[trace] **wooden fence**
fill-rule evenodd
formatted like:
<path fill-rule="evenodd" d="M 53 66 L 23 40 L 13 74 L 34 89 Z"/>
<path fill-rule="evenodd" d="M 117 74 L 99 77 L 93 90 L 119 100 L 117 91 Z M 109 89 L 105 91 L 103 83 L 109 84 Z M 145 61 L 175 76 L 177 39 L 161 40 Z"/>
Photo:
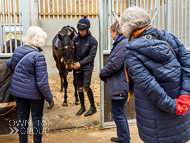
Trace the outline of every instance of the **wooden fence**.
<path fill-rule="evenodd" d="M 3 22 L 3 8 L 4 10 L 4 15 L 5 23 L 9 23 L 9 14 L 10 14 L 10 23 L 14 23 L 14 15 L 16 18 L 16 23 L 20 23 L 21 19 L 22 21 L 21 14 L 22 14 L 21 11 L 21 0 L 0 0 L 0 22 L 4 23 Z M 20 14 L 20 22 L 19 19 L 19 12 Z M 10 13 L 8 11 L 8 9 L 10 9 Z M 14 14 L 14 10 L 15 8 L 15 12 Z M 3 5 L 4 3 L 4 7 Z"/>
<path fill-rule="evenodd" d="M 87 15 L 89 19 L 98 19 L 99 17 L 99 1 L 101 0 L 38 0 L 38 4 L 39 10 L 38 8 L 39 15 L 39 19 L 78 19 L 82 17 L 83 15 Z M 125 8 L 124 7 L 128 8 L 128 0 L 113 0 L 114 13 L 116 11 L 116 7 L 119 12 L 116 14 L 120 15 L 120 10 L 123 12 Z M 152 4 L 152 8 L 154 8 L 154 0 L 145 0 L 147 1 L 143 1 L 143 8 L 147 2 L 149 6 L 147 10 L 150 10 L 150 3 Z M 140 7 L 142 3 L 141 4 L 142 0 L 131 0 L 132 3 L 133 1 L 135 6 L 136 5 Z M 164 1 L 166 0 L 160 0 L 160 5 L 162 5 L 162 1 L 166 2 Z M 108 10 L 109 8 L 109 4 L 110 0 L 108 0 Z M 122 8 L 120 9 L 120 3 L 122 3 Z"/>
<path fill-rule="evenodd" d="M 88 15 L 89 20 L 90 19 L 98 19 L 99 17 L 99 0 L 38 0 L 38 7 L 39 19 L 78 19 L 82 17 L 84 15 Z M 14 0 L 15 2 L 15 6 L 12 0 L 0 0 L 0 22 L 3 22 L 3 10 L 4 8 L 5 23 L 9 23 L 9 21 L 8 14 L 9 16 L 8 10 L 10 7 L 10 23 L 14 23 L 14 9 L 15 7 L 15 11 L 16 23 L 19 23 L 19 12 L 21 17 L 21 7 L 21 0 Z M 124 9 L 124 6 L 128 7 L 128 0 L 113 0 L 113 4 L 115 9 L 117 4 L 119 12 L 116 14 L 120 15 L 120 6 L 120 2 L 122 2 L 122 7 L 121 9 L 123 13 Z M 135 5 L 139 4 L 140 7 L 140 0 L 134 0 Z M 154 0 L 147 0 L 147 3 L 151 3 L 149 2 L 152 1 L 152 5 L 154 8 Z M 2 7 L 2 3 L 4 3 L 4 7 Z M 162 3 L 162 0 L 160 0 L 160 3 Z M 108 2 L 108 8 L 109 6 L 109 0 Z M 142 4 L 145 5 L 145 3 Z"/>
<path fill-rule="evenodd" d="M 98 18 L 99 12 L 99 8 L 98 1 L 100 0 L 40 0 L 38 1 L 39 13 L 39 19 L 78 19 L 82 17 L 82 16 L 86 14 L 86 16 L 87 14 L 89 19 L 94 19 Z"/>

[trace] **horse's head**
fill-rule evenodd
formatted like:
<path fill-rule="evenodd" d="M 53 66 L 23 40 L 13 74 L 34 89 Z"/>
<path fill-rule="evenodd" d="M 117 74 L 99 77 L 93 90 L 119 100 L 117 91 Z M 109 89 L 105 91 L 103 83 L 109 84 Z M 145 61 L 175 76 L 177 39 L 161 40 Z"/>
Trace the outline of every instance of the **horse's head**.
<path fill-rule="evenodd" d="M 59 40 L 60 38 L 60 50 L 61 58 L 63 58 L 63 61 L 67 70 L 70 71 L 73 69 L 73 65 L 74 53 L 74 44 L 73 39 L 74 35 L 74 31 L 72 32 L 71 33 L 67 27 L 63 27 L 59 35 L 58 36 Z"/>

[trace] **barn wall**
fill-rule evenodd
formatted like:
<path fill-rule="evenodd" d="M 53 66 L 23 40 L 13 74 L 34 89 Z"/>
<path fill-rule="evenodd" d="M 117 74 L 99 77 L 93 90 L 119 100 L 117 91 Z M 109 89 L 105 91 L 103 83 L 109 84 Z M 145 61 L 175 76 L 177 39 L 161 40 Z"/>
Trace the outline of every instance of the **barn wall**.
<path fill-rule="evenodd" d="M 39 19 L 39 26 L 46 32 L 47 32 L 48 37 L 47 37 L 44 49 L 44 51 L 42 52 L 45 56 L 47 64 L 47 68 L 49 77 L 57 77 L 59 76 L 58 71 L 56 67 L 55 61 L 54 61 L 52 53 L 52 40 L 57 33 L 59 31 L 60 31 L 63 26 L 69 25 L 74 27 L 75 29 L 78 21 L 77 19 Z M 99 20 L 97 19 L 90 19 L 91 25 L 91 26 L 90 30 L 93 36 L 99 41 Z M 95 64 L 94 69 L 93 76 L 98 77 L 99 73 L 99 48 L 98 48 L 95 60 Z M 72 73 L 69 73 L 69 75 L 72 75 Z"/>

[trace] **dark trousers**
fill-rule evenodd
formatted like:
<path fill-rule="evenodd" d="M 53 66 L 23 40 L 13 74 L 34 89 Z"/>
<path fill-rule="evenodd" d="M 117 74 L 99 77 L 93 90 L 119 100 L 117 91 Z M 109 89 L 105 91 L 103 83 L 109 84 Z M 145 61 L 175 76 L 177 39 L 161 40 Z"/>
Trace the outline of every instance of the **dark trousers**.
<path fill-rule="evenodd" d="M 32 119 L 33 127 L 33 137 L 34 143 L 41 143 L 42 137 L 42 129 L 43 125 L 42 121 L 43 111 L 44 103 L 44 99 L 38 100 L 30 100 L 22 98 L 15 97 L 16 105 L 17 103 L 18 113 L 18 129 L 19 139 L 20 143 L 28 143 L 28 139 L 27 134 L 28 123 L 31 124 L 28 122 L 30 111 L 31 110 Z"/>
<path fill-rule="evenodd" d="M 119 141 L 118 143 L 130 143 L 130 134 L 128 124 L 127 118 L 125 112 L 125 107 L 127 100 L 127 98 L 120 100 L 113 100 L 113 98 L 111 103 L 112 109 L 112 111 L 111 111 L 115 122 L 117 127 L 117 134 Z"/>
<path fill-rule="evenodd" d="M 78 89 L 81 87 L 85 87 L 83 88 L 87 91 L 91 91 L 90 84 L 92 75 L 92 71 L 76 71 L 75 79 L 76 85 Z"/>

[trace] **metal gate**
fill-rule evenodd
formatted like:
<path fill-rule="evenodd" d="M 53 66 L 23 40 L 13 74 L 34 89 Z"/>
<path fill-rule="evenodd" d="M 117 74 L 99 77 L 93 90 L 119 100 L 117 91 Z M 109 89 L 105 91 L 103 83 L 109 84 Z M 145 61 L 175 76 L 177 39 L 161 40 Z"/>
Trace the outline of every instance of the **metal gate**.
<path fill-rule="evenodd" d="M 17 39 L 19 39 L 21 44 L 22 44 L 22 37 L 26 32 L 30 25 L 30 5 L 29 0 L 0 0 L 0 59 L 1 63 L 7 61 L 12 55 L 12 41 L 16 46 L 17 44 Z M 18 118 L 18 113 L 16 112 L 11 112 L 9 115 L 9 121 L 4 120 L 4 116 L 0 116 L 1 127 L 0 135 L 3 135 L 12 133 L 14 134 L 13 130 L 17 128 L 16 126 L 18 126 L 16 124 L 12 125 L 12 123 L 10 126 L 10 122 L 15 123 L 17 122 Z M 9 40 L 10 45 L 8 44 L 11 47 L 7 49 L 7 47 L 6 42 L 7 44 Z M 32 126 L 29 126 L 29 130 L 31 130 Z M 4 48 L 4 52 L 3 54 L 3 50 Z M 14 47 L 17 48 L 17 46 Z"/>
<path fill-rule="evenodd" d="M 21 46 L 22 44 L 22 38 L 26 31 L 30 25 L 30 9 L 29 0 L 0 0 L 0 58 L 9 57 L 11 57 L 13 52 L 12 49 L 13 43 L 15 43 L 15 48 L 17 48 L 17 40 L 20 40 Z M 7 44 L 9 40 L 10 48 L 7 48 Z"/>
<path fill-rule="evenodd" d="M 190 1 L 184 0 L 100 0 L 99 3 L 99 28 L 100 26 L 99 33 L 100 37 L 99 41 L 100 55 L 100 70 L 106 65 L 109 54 L 111 50 L 112 44 L 113 43 L 109 32 L 109 28 L 112 23 L 116 20 L 120 18 L 120 16 L 124 10 L 128 7 L 133 6 L 137 6 L 142 8 L 146 10 L 150 15 L 152 20 L 151 25 L 161 30 L 165 30 L 175 35 L 185 46 L 190 51 L 190 37 L 189 39 L 190 33 Z M 106 94 L 107 91 L 106 84 L 101 81 L 100 83 L 101 105 L 101 122 L 103 128 L 115 127 L 111 113 L 111 103 Z M 129 124 L 137 122 L 136 121 L 134 97 L 126 104 L 126 113 L 128 120 Z"/>

